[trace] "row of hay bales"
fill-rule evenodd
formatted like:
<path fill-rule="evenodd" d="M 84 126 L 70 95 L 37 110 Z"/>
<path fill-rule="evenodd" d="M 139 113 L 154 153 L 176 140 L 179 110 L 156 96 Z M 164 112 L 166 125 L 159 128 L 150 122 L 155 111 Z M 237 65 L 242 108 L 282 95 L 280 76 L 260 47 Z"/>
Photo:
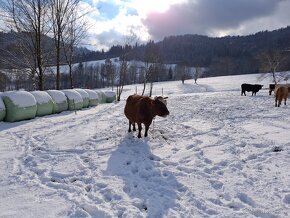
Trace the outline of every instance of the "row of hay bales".
<path fill-rule="evenodd" d="M 78 110 L 89 107 L 104 103 L 110 103 L 114 101 L 116 97 L 115 92 L 109 91 L 104 91 L 84 89 L 69 89 L 65 90 L 58 90 L 36 91 L 29 92 L 25 91 L 11 91 L 0 93 L 0 121 L 12 122 L 35 118 L 34 117 L 38 116 L 43 116 L 58 113 L 69 110 Z"/>

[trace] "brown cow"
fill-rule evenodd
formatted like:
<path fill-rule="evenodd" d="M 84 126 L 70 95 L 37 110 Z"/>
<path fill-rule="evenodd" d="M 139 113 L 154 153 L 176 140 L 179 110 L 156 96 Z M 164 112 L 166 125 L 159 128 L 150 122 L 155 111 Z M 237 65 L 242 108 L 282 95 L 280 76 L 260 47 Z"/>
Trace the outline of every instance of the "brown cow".
<path fill-rule="evenodd" d="M 124 110 L 125 116 L 128 118 L 129 122 L 129 127 L 128 132 L 131 132 L 131 125 L 133 125 L 133 131 L 136 131 L 135 122 L 136 124 L 137 122 L 139 134 L 138 132 L 138 138 L 141 138 L 142 122 L 145 126 L 145 132 L 144 136 L 147 137 L 148 133 L 149 126 L 151 125 L 152 121 L 153 118 L 157 115 L 163 117 L 165 117 L 170 114 L 166 106 L 160 99 L 164 100 L 165 98 L 161 97 L 155 97 L 156 98 L 152 99 L 149 97 L 137 95 L 136 94 L 128 97 L 126 103 Z"/>
<path fill-rule="evenodd" d="M 286 86 L 276 86 L 275 91 L 275 106 L 278 107 L 276 106 L 280 107 L 282 101 L 284 98 L 284 103 L 286 106 L 286 101 L 288 97 L 288 87 Z"/>

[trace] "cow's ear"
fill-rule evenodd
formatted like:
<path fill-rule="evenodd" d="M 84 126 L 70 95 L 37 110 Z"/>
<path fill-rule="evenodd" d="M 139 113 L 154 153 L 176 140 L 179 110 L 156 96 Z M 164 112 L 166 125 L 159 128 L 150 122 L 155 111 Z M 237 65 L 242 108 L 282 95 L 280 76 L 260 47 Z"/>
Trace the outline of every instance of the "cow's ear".
<path fill-rule="evenodd" d="M 168 99 L 168 96 L 164 97 L 162 98 L 164 99 Z"/>

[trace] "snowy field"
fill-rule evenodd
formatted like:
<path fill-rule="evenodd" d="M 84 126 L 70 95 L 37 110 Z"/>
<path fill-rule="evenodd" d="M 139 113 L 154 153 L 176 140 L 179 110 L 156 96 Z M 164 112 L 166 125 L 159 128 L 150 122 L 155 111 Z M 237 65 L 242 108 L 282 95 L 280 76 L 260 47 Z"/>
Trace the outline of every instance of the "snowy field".
<path fill-rule="evenodd" d="M 168 102 L 169 116 L 165 118 L 158 117 L 150 128 L 148 138 L 137 139 L 137 132 L 127 133 L 128 123 L 123 112 L 126 97 L 135 92 L 136 86 L 126 86 L 121 102 L 101 105 L 80 111 L 63 113 L 15 123 L 0 122 L 0 217 L 19 217 L 23 218 L 40 217 L 122 217 L 126 218 L 147 217 L 151 218 L 174 217 L 245 217 L 261 217 L 265 218 L 280 217 L 290 217 L 290 106 L 274 107 L 274 97 L 268 95 L 268 89 L 260 90 L 255 97 L 250 93 L 241 97 L 240 86 L 243 82 L 264 84 L 264 88 L 268 87 L 269 81 L 256 81 L 256 75 L 246 75 L 198 79 L 198 85 L 189 79 L 183 86 L 180 81 L 175 82 L 155 83 L 154 94 L 160 96 L 163 88 L 164 95 L 169 96 Z M 142 84 L 136 88 L 141 93 Z"/>

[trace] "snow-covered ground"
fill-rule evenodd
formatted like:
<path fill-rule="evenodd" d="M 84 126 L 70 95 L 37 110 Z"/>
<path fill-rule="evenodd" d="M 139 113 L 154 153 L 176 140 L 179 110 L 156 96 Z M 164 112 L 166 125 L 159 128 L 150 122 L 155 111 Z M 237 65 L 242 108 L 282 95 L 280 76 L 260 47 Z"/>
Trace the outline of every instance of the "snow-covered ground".
<path fill-rule="evenodd" d="M 168 108 L 171 114 L 166 118 L 158 117 L 150 128 L 149 137 L 138 139 L 137 132 L 127 133 L 128 123 L 123 113 L 126 97 L 135 92 L 136 86 L 126 86 L 121 102 L 101 105 L 80 111 L 63 113 L 15 123 L 0 122 L 0 217 L 132 217 L 147 217 L 151 218 L 172 217 L 290 217 L 290 106 L 274 107 L 274 97 L 268 95 L 268 90 L 264 89 L 258 92 L 256 96 L 240 96 L 240 83 L 262 83 L 266 89 L 269 83 L 256 81 L 256 75 L 245 75 L 199 79 L 196 86 L 193 81 L 187 81 L 183 86 L 180 81 L 175 82 L 155 83 L 154 94 L 159 96 L 162 92 L 168 97 Z M 142 84 L 136 88 L 141 92 Z"/>

